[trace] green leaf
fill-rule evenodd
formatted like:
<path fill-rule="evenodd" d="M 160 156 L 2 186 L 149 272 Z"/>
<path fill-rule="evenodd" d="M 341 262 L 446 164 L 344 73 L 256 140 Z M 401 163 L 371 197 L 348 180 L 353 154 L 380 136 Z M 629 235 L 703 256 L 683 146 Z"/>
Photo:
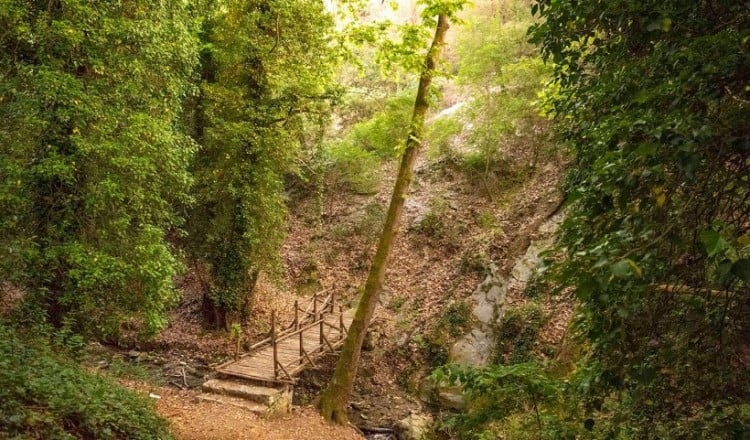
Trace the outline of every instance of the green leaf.
<path fill-rule="evenodd" d="M 663 32 L 669 32 L 671 28 L 672 22 L 671 18 L 667 17 L 666 17 L 662 19 L 661 23 L 661 27 L 660 27 Z"/>
<path fill-rule="evenodd" d="M 731 273 L 745 282 L 750 284 L 750 258 L 744 258 L 737 261 L 733 264 L 731 269 Z"/>
<path fill-rule="evenodd" d="M 635 151 L 638 156 L 646 157 L 655 155 L 657 151 L 657 145 L 653 143 L 641 143 Z M 645 98 L 644 101 L 645 103 Z"/>
<path fill-rule="evenodd" d="M 632 268 L 629 259 L 624 259 L 619 261 L 611 266 L 611 270 L 612 274 L 616 277 L 623 278 L 629 276 L 631 273 Z"/>
<path fill-rule="evenodd" d="M 730 248 L 729 243 L 721 237 L 721 236 L 718 232 L 711 230 L 706 230 L 700 233 L 700 239 L 709 257 L 712 257 Z"/>

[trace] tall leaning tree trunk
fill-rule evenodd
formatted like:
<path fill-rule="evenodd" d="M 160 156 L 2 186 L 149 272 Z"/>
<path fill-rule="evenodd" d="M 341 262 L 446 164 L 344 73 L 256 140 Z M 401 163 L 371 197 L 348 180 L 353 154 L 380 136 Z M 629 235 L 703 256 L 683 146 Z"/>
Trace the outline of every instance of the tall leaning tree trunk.
<path fill-rule="evenodd" d="M 344 425 L 348 422 L 346 409 L 358 367 L 365 332 L 374 313 L 382 288 L 393 240 L 398 228 L 406 196 L 412 177 L 414 165 L 421 142 L 425 116 L 429 107 L 428 93 L 449 25 L 448 15 L 440 14 L 432 44 L 427 54 L 424 66 L 421 74 L 405 151 L 403 155 L 391 199 L 385 223 L 366 283 L 365 289 L 347 335 L 331 381 L 318 402 L 318 407 L 322 416 L 328 421 Z"/>

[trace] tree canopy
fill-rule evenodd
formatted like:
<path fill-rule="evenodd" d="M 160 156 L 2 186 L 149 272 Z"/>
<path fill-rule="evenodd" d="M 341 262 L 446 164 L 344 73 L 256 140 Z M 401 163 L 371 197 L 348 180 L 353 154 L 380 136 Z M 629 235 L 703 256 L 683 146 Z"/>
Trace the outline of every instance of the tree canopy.
<path fill-rule="evenodd" d="M 0 236 L 2 279 L 27 291 L 35 307 L 58 325 L 65 319 L 75 327 L 103 335 L 117 335 L 120 325 L 131 319 L 141 323 L 146 330 L 153 331 L 165 324 L 165 308 L 175 297 L 172 279 L 181 266 L 165 236 L 182 222 L 178 208 L 189 200 L 187 192 L 191 179 L 186 167 L 196 147 L 189 137 L 177 128 L 182 100 L 188 92 L 198 52 L 186 2 L 106 2 L 68 1 L 32 2 L 8 0 L 0 4 L 0 117 L 4 121 L 0 130 Z"/>
<path fill-rule="evenodd" d="M 567 203 L 557 247 L 550 252 L 545 280 L 576 302 L 571 334 L 581 353 L 565 374 L 535 360 L 529 348 L 540 329 L 542 309 L 535 304 L 514 317 L 526 351 L 498 357 L 488 369 L 442 368 L 434 377 L 460 382 L 475 405 L 457 425 L 470 437 L 499 420 L 518 422 L 518 436 L 551 438 L 747 438 L 750 432 L 750 5 L 738 0 L 535 0 L 529 4 L 535 20 L 521 11 L 529 1 L 505 1 L 502 21 L 493 15 L 468 21 L 469 36 L 458 42 L 459 78 L 471 93 L 464 119 L 445 119 L 424 130 L 425 116 L 435 94 L 429 89 L 449 21 L 456 22 L 464 0 L 418 0 L 422 22 L 401 25 L 397 42 L 384 23 L 337 22 L 322 0 L 178 0 L 172 1 L 0 0 L 0 291 L 21 291 L 20 323 L 118 341 L 126 334 L 152 335 L 165 326 L 168 308 L 178 300 L 175 280 L 188 266 L 201 281 L 205 324 L 218 329 L 245 322 L 259 274 L 277 272 L 286 229 L 289 182 L 299 176 L 305 156 L 363 198 L 377 191 L 381 160 L 403 158 L 381 241 L 335 375 L 320 404 L 325 417 L 343 423 L 363 340 L 383 285 L 386 267 L 422 138 L 434 138 L 434 148 L 449 150 L 449 140 L 463 139 L 462 167 L 482 175 L 489 200 L 499 189 L 487 177 L 510 183 L 533 167 L 550 138 L 540 136 L 549 122 L 572 159 L 564 187 Z M 0 321 L 0 349 L 11 354 L 5 375 L 7 407 L 32 420 L 49 384 L 27 379 L 19 368 L 24 356 L 39 358 L 36 370 L 84 377 L 82 385 L 104 394 L 112 384 L 91 380 L 43 347 L 38 353 L 19 349 L 35 339 L 18 336 Z M 362 50 L 361 72 L 392 69 L 393 81 L 381 79 L 380 90 L 332 117 L 343 90 L 335 79 L 340 61 L 358 57 L 351 44 L 379 45 Z M 62 424 L 49 423 L 50 432 L 63 432 L 80 411 L 74 390 L 65 387 L 51 397 Z M 493 224 L 487 248 L 504 232 L 494 222 L 494 203 L 479 215 Z M 123 394 L 135 420 L 150 410 Z M 344 126 L 326 148 L 319 146 L 327 128 Z M 421 72 L 414 108 L 410 79 Z M 27 432 L 13 420 L 0 432 Z M 430 28 L 436 30 L 433 47 L 425 48 Z M 146 424 L 164 431 L 161 421 L 147 417 Z M 343 8 L 355 11 L 363 2 L 351 0 Z M 436 208 L 423 224 L 445 214 Z M 538 97 L 539 80 L 551 78 Z"/>
<path fill-rule="evenodd" d="M 565 260 L 557 267 L 560 284 L 572 287 L 580 304 L 575 328 L 590 346 L 579 385 L 596 432 L 609 438 L 694 438 L 741 438 L 750 428 L 746 403 L 750 397 L 746 344 L 750 337 L 750 238 L 747 231 L 750 224 L 750 10 L 740 1 L 691 2 L 609 1 L 556 2 L 544 0 L 532 5 L 542 20 L 530 32 L 556 70 L 548 99 L 560 133 L 576 155 L 566 186 L 570 205 L 561 240 Z"/>
<path fill-rule="evenodd" d="M 217 7 L 207 19 L 204 26 L 203 79 L 193 127 L 201 149 L 190 167 L 196 183 L 193 189 L 195 203 L 190 212 L 188 224 L 188 247 L 193 258 L 207 266 L 210 277 L 206 287 L 206 310 L 209 322 L 218 327 L 227 327 L 227 313 L 245 313 L 260 270 L 273 271 L 278 263 L 278 250 L 283 240 L 286 214 L 284 177 L 295 170 L 301 148 L 310 147 L 308 140 L 313 127 L 328 122 L 330 102 L 335 96 L 331 79 L 335 58 L 329 46 L 334 21 L 318 1 L 259 1 L 230 1 Z"/>

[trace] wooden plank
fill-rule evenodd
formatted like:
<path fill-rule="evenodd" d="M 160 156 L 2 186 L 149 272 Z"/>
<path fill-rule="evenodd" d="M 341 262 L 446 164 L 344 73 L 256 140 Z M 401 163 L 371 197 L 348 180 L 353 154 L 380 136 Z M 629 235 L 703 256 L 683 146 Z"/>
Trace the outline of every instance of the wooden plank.
<path fill-rule="evenodd" d="M 311 365 L 315 367 L 315 360 L 325 354 L 335 350 L 343 344 L 342 327 L 347 328 L 353 320 L 353 311 L 343 311 L 340 306 L 336 314 L 335 295 L 332 293 L 323 299 L 321 295 L 315 296 L 304 312 L 297 303 L 295 310 L 297 315 L 290 325 L 275 333 L 275 337 L 267 338 L 253 345 L 254 351 L 242 354 L 238 360 L 225 362 L 214 369 L 222 373 L 250 379 L 284 383 L 294 382 L 293 377 Z M 277 323 L 273 321 L 273 327 L 277 327 Z M 303 312 L 301 318 L 298 312 Z M 272 343 L 275 338 L 277 344 Z M 311 308 L 313 313 L 308 313 Z"/>

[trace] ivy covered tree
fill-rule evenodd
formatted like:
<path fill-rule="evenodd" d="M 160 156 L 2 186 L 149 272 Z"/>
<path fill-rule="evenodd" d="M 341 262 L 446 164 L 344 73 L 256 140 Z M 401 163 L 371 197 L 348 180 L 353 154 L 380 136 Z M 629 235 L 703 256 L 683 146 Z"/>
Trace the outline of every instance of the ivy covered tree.
<path fill-rule="evenodd" d="M 408 132 L 384 224 L 377 247 L 354 318 L 349 328 L 333 375 L 317 404 L 320 413 L 325 420 L 342 425 L 348 424 L 347 408 L 350 395 L 353 389 L 365 334 L 375 312 L 385 279 L 386 271 L 394 239 L 399 228 L 402 214 L 418 153 L 422 143 L 425 119 L 430 106 L 430 95 L 433 77 L 437 74 L 446 34 L 450 26 L 450 22 L 465 5 L 464 0 L 425 0 L 419 3 L 424 7 L 421 16 L 424 26 L 434 26 L 434 36 L 419 68 L 420 74 Z M 406 56 L 413 59 L 417 56 L 415 52 L 407 51 Z"/>
<path fill-rule="evenodd" d="M 30 310 L 39 312 L 55 325 L 66 324 L 104 336 L 115 336 L 125 324 L 153 332 L 164 323 L 164 309 L 174 297 L 172 278 L 180 266 L 165 236 L 182 221 L 174 208 L 185 202 L 190 181 L 187 167 L 194 145 L 175 124 L 198 56 L 187 2 L 53 0 L 49 1 L 0 1 L 0 225 L 0 279 L 25 291 Z"/>
<path fill-rule="evenodd" d="M 284 177 L 295 169 L 298 154 L 309 126 L 326 122 L 328 118 L 333 62 L 329 42 L 333 29 L 333 21 L 320 1 L 232 0 L 216 3 L 213 15 L 205 23 L 202 92 L 193 113 L 195 135 L 202 148 L 191 166 L 197 183 L 194 189 L 196 203 L 189 216 L 189 249 L 201 272 L 205 272 L 204 315 L 210 326 L 227 329 L 230 314 L 244 316 L 260 271 L 274 268 L 278 260 L 278 252 L 284 236 L 286 214 Z"/>
<path fill-rule="evenodd" d="M 593 430 L 596 438 L 746 438 L 750 433 L 750 374 L 747 352 L 750 339 L 750 95 L 750 9 L 745 1 L 726 0 L 685 2 L 679 1 L 587 0 L 575 2 L 539 0 L 532 5 L 543 21 L 531 30 L 546 59 L 554 63 L 555 77 L 550 103 L 563 137 L 571 144 L 576 159 L 567 183 L 570 205 L 561 240 L 566 259 L 558 271 L 563 284 L 573 287 L 580 304 L 576 327 L 590 351 L 578 372 L 579 391 L 586 398 L 587 428 Z"/>

